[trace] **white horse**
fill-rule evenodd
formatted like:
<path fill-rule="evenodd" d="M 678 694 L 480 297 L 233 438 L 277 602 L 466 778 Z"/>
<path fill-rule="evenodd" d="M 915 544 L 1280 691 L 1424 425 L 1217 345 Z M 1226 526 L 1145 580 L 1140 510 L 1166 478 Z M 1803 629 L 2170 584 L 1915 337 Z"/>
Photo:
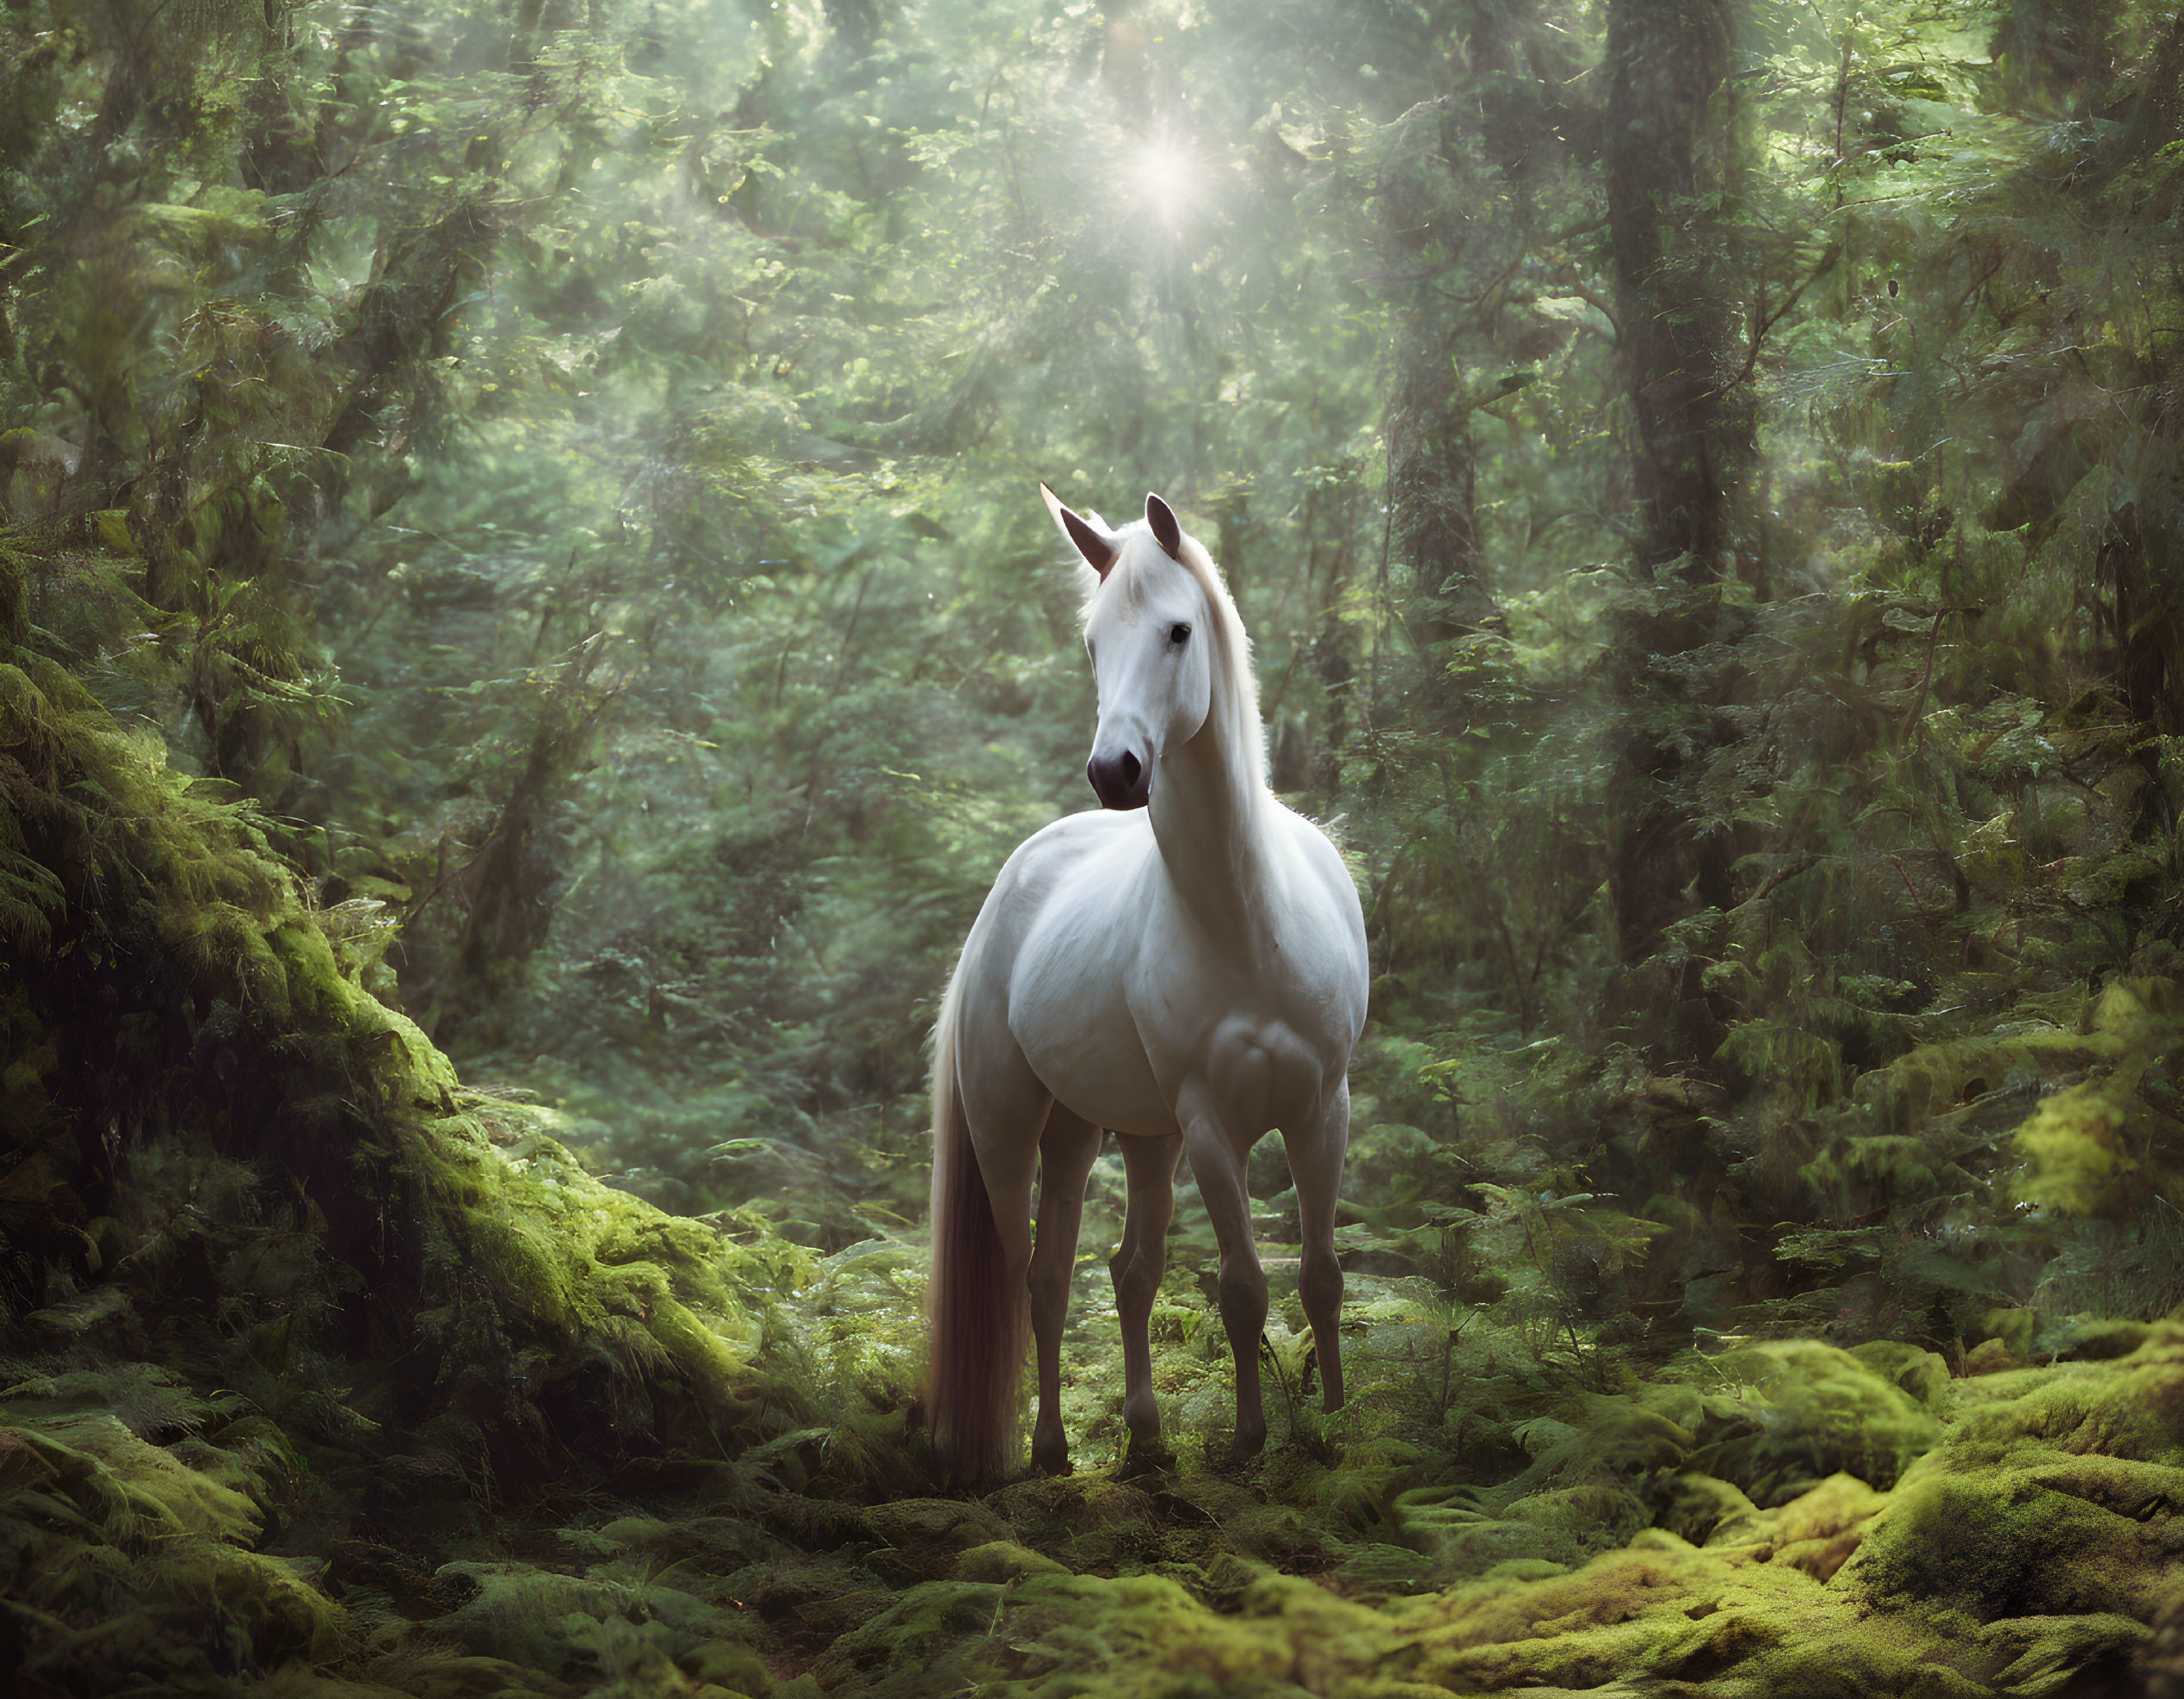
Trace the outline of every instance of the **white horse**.
<path fill-rule="evenodd" d="M 1343 1402 L 1337 1328 L 1343 1281 L 1332 1237 L 1350 1112 L 1346 1068 L 1367 1011 L 1367 959 L 1360 905 L 1344 862 L 1323 831 L 1278 802 L 1268 788 L 1249 639 L 1211 558 L 1157 496 L 1147 496 L 1145 519 L 1115 530 L 1068 509 L 1042 484 L 1047 507 L 1089 568 L 1084 628 L 1100 703 L 1088 775 L 1104 807 L 1049 825 L 1010 856 L 973 926 L 941 1008 L 935 1038 L 929 1417 L 941 1466 L 958 1481 L 991 1480 L 1011 1463 L 1027 1313 L 1037 1342 L 1039 1399 L 1032 1457 L 1047 1473 L 1070 1468 L 1059 1404 L 1059 1348 L 1087 1181 L 1107 1128 L 1119 1134 L 1129 1186 L 1125 1239 L 1110 1263 L 1125 1344 L 1125 1418 L 1133 1452 L 1156 1449 L 1159 1434 L 1147 1330 L 1164 1262 L 1176 1157 L 1187 1150 L 1220 1245 L 1219 1307 L 1236 1362 L 1236 1455 L 1256 1454 L 1265 1437 L 1257 1354 L 1268 1308 L 1267 1282 L 1254 1245 L 1246 1176 L 1249 1152 L 1279 1127 L 1299 1200 L 1303 1253 L 1299 1284 L 1329 1411 Z M 1034 1174 L 1040 1177 L 1036 1251 L 1031 1234 Z"/>

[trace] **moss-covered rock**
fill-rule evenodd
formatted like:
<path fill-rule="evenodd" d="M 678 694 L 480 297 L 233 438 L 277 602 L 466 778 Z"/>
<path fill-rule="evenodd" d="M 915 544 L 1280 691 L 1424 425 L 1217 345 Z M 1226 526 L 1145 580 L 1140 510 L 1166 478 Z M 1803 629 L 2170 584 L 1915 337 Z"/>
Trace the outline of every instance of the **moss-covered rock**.
<path fill-rule="evenodd" d="M 165 769 L 156 744 L 124 734 L 59 667 L 21 648 L 0 663 L 0 881 L 9 951 L 0 967 L 0 1016 L 9 1040 L 0 1125 L 0 1554 L 16 1577 L 8 1668 L 103 1691 L 127 1668 L 198 1685 L 356 1651 L 404 1612 L 429 1613 L 463 1651 L 534 1669 L 579 1605 L 548 1598 L 551 1583 L 469 1556 L 427 1575 L 395 1545 L 367 1536 L 355 1566 L 316 1556 L 361 1517 L 444 1543 L 548 1480 L 668 1449 L 734 1460 L 811 1427 L 802 1397 L 758 1362 L 768 1307 L 806 1277 L 806 1256 L 735 1220 L 681 1221 L 600 1183 L 557 1141 L 552 1114 L 472 1094 L 416 1025 L 372 994 L 372 953 L 268 851 L 252 815 Z M 678 1646 L 733 1626 L 671 1599 Z M 85 1639 L 66 1623 L 117 1624 Z"/>

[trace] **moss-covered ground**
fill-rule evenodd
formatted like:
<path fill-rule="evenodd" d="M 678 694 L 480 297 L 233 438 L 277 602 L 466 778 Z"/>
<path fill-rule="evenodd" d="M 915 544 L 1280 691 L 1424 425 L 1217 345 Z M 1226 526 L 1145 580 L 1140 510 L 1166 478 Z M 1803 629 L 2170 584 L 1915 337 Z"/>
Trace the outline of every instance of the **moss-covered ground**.
<path fill-rule="evenodd" d="M 1354 1276 L 1348 1341 L 1360 1393 L 1332 1419 L 1299 1397 L 1304 1342 L 1275 1314 L 1276 1441 L 1250 1465 L 1214 1463 L 1227 1372 L 1186 1233 L 1156 1325 L 1175 1456 L 1165 1468 L 1123 1468 L 1101 1258 L 1087 1251 L 1069 1366 L 1077 1475 L 947 1498 L 929 1486 L 916 1425 L 917 1246 L 875 1239 L 824 1260 L 769 1237 L 756 1218 L 675 1219 L 599 1183 L 555 1140 L 546 1112 L 464 1093 L 414 1031 L 347 985 L 320 918 L 291 914 L 264 930 L 263 1004 L 355 1055 L 358 1123 L 392 1142 L 320 1151 L 321 1198 L 294 1158 L 178 1121 L 114 1153 L 95 1216 L 53 1169 L 12 1171 L 8 1207 L 44 1212 L 54 1245 L 46 1301 L 9 1326 L 0 1399 L 0 1544 L 9 1690 L 28 1694 L 263 1690 L 299 1699 L 410 1696 L 1030 1693 L 1413 1695 L 1500 1690 L 1931 1696 L 2125 1691 L 2184 1663 L 2184 1325 L 2088 1325 L 2027 1362 L 1996 1350 L 1965 1374 L 1911 1344 L 1731 1342 L 1632 1368 L 1543 1377 L 1519 1329 L 1483 1313 L 1453 1330 L 1424 1282 Z M 410 1214 L 345 1243 L 337 1231 L 377 1174 Z M 1112 1223 L 1115 1177 L 1101 1174 L 1088 1245 Z"/>
<path fill-rule="evenodd" d="M 410 1341 L 294 1370 L 262 1307 L 325 1264 L 323 1233 L 266 1209 L 263 1171 L 162 1144 L 133 1156 L 122 1214 L 91 1224 L 101 1270 L 12 1327 L 0 1410 L 0 1540 L 12 1691 L 424 1696 L 1225 1692 L 1407 1695 L 1502 1690 L 1930 1696 L 2124 1691 L 2174 1664 L 2184 1620 L 2184 1325 L 2088 1326 L 2052 1359 L 1965 1376 L 1910 1345 L 1752 1344 L 1529 1399 L 1490 1346 L 1464 1362 L 1533 1412 L 1479 1454 L 1422 1443 L 1416 1419 L 1434 1398 L 1486 1408 L 1415 1350 L 1429 1323 L 1397 1283 L 1361 1279 L 1352 1345 L 1368 1389 L 1339 1418 L 1278 1417 L 1276 1443 L 1249 1466 L 1211 1465 L 1196 1413 L 1223 1378 L 1200 1307 L 1172 1287 L 1163 1372 L 1181 1443 L 1171 1467 L 1129 1474 L 1113 1454 L 1108 1323 L 1089 1316 L 1072 1350 L 1080 1473 L 947 1498 L 927 1485 L 910 1405 L 916 1250 L 867 1245 L 828 1260 L 758 1261 L 737 1220 L 676 1221 L 592 1182 L 524 1113 L 456 1095 L 426 1124 L 479 1257 L 427 1278 L 460 1288 L 534 1246 L 527 1346 L 486 1339 L 404 1412 L 398 1365 L 459 1294 L 431 1289 Z M 589 1436 L 567 1402 L 589 1376 Z"/>

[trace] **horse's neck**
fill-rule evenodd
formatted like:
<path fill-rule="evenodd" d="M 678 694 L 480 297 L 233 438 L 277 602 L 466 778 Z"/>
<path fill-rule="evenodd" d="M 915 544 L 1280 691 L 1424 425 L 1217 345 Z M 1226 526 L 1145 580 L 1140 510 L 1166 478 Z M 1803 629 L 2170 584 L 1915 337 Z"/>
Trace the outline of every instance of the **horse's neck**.
<path fill-rule="evenodd" d="M 1152 827 L 1169 880 L 1194 917 L 1216 935 L 1243 943 L 1263 927 L 1263 892 L 1269 873 L 1268 812 L 1257 776 L 1237 772 L 1210 718 L 1200 732 L 1179 749 L 1163 757 L 1163 771 L 1156 775 L 1149 806 Z"/>

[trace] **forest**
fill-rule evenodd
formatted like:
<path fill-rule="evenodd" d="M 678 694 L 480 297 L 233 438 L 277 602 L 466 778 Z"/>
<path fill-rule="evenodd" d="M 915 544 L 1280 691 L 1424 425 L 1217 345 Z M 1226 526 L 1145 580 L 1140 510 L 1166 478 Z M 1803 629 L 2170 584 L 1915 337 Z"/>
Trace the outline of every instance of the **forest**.
<path fill-rule="evenodd" d="M 2184 15 L 2128 0 L 6 0 L 0 59 L 0 1696 L 320 1699 L 1407 1698 L 1502 1691 L 1918 1699 L 2184 1693 Z M 1130 1453 L 1110 1276 L 1125 1189 L 1114 1139 L 1093 1168 L 1062 1361 L 1071 1473 L 952 1482 L 926 1419 L 932 1027 L 958 951 L 1003 860 L 1034 830 L 1083 809 L 1095 703 L 1074 565 L 1040 497 L 1126 521 L 1157 491 L 1214 555 L 1251 636 L 1273 790 L 1335 839 L 1362 902 L 1372 971 L 1337 1228 L 1347 1401 L 1323 1412 L 1298 1285 L 1299 1203 L 1275 1137 L 1251 1158 L 1252 1228 L 1270 1274 L 1265 1451 L 1239 1461 L 1212 1229 L 1185 1169 L 1151 1331 L 1166 1455 Z"/>

